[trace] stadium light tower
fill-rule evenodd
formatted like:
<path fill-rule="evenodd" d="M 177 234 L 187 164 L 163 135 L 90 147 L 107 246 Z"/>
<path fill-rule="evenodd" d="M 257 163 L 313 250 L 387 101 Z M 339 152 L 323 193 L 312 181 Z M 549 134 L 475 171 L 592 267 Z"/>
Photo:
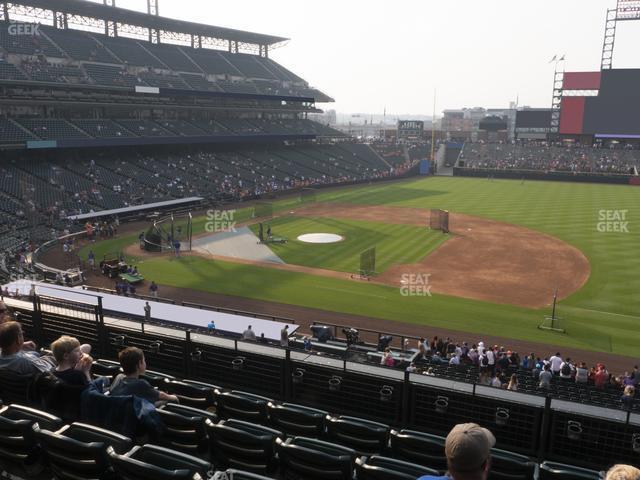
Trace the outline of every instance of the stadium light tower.
<path fill-rule="evenodd" d="M 551 116 L 549 132 L 549 139 L 556 139 L 559 131 L 562 95 L 563 91 L 564 70 L 565 54 L 559 57 L 555 54 L 549 63 L 554 63 L 554 71 L 553 92 L 551 110 Z M 562 64 L 562 69 L 560 69 L 560 64 Z"/>
<path fill-rule="evenodd" d="M 617 0 L 616 8 L 607 10 L 605 26 L 605 32 L 602 51 L 601 66 L 601 70 L 611 69 L 612 67 L 617 22 L 624 21 L 640 20 L 640 0 Z"/>

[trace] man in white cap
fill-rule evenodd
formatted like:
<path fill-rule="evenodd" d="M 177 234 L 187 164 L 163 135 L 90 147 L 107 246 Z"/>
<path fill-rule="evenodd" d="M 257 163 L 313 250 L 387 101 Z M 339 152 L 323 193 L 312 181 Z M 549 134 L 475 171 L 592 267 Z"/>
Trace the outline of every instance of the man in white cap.
<path fill-rule="evenodd" d="M 489 430 L 474 423 L 467 423 L 455 425 L 446 438 L 445 447 L 445 454 L 447 458 L 448 476 L 439 477 L 433 476 L 422 476 L 417 480 L 486 480 L 489 474 L 491 459 L 491 449 L 495 444 L 495 437 Z"/>

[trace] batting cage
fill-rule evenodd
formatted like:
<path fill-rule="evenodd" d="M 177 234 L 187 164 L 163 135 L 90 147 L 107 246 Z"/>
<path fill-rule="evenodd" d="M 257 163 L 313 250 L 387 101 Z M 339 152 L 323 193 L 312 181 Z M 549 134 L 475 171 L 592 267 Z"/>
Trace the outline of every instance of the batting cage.
<path fill-rule="evenodd" d="M 271 218 L 273 215 L 273 207 L 272 203 L 268 202 L 260 202 L 255 204 L 253 210 L 252 214 L 252 218 Z"/>
<path fill-rule="evenodd" d="M 303 188 L 300 192 L 300 203 L 312 203 L 316 202 L 316 189 L 312 188 Z"/>
<path fill-rule="evenodd" d="M 141 239 L 141 247 L 148 251 L 158 252 L 176 249 L 177 242 L 181 251 L 191 251 L 192 247 L 192 214 L 189 212 L 182 214 L 173 214 L 155 221 L 153 223 Z"/>
<path fill-rule="evenodd" d="M 357 275 L 352 275 L 352 278 L 358 278 L 367 280 L 371 277 L 375 275 L 376 271 L 376 247 L 371 247 L 361 252 L 360 257 L 360 265 L 359 270 Z"/>
<path fill-rule="evenodd" d="M 432 230 L 439 230 L 445 233 L 449 233 L 449 213 L 447 210 L 435 209 L 431 209 L 429 219 L 429 228 Z"/>

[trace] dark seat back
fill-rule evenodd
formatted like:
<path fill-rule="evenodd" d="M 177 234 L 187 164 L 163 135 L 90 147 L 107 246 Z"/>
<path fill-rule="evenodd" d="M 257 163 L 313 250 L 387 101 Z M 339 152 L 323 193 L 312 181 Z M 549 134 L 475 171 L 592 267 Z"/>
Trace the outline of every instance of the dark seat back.
<path fill-rule="evenodd" d="M 166 390 L 166 384 L 171 381 L 175 381 L 175 377 L 159 372 L 150 370 L 146 370 L 144 374 L 139 377 L 145 380 L 153 386 L 162 390 Z"/>
<path fill-rule="evenodd" d="M 266 424 L 268 419 L 267 406 L 271 400 L 267 398 L 239 391 L 223 392 L 216 389 L 215 394 L 218 415 L 222 418 L 227 419 L 231 418 L 255 423 Z"/>
<path fill-rule="evenodd" d="M 257 474 L 249 472 L 232 469 L 228 469 L 225 473 L 227 474 L 228 478 L 232 478 L 235 480 L 271 480 L 270 478 Z"/>
<path fill-rule="evenodd" d="M 23 470 L 31 477 L 43 469 L 42 455 L 37 447 L 37 442 L 32 427 L 36 422 L 44 428 L 52 430 L 57 430 L 62 427 L 62 420 L 48 413 L 28 407 L 15 404 L 0 408 L 0 463 L 5 469 L 9 463 Z"/>
<path fill-rule="evenodd" d="M 32 375 L 21 375 L 7 369 L 3 368 L 0 371 L 0 397 L 6 405 L 14 403 L 22 405 L 30 405 L 32 401 L 30 393 L 30 389 L 34 376 Z"/>
<path fill-rule="evenodd" d="M 351 480 L 353 473 L 353 465 L 356 455 L 354 450 L 343 446 L 304 437 L 293 437 L 283 441 L 277 438 L 276 446 L 285 478 L 301 478 L 315 480 Z"/>
<path fill-rule="evenodd" d="M 390 446 L 393 457 L 436 469 L 442 472 L 447 470 L 447 462 L 444 449 L 445 443 L 445 438 L 440 436 L 430 434 L 411 430 L 404 430 L 398 431 L 392 430 L 390 433 Z"/>
<path fill-rule="evenodd" d="M 124 455 L 117 454 L 111 446 L 107 451 L 110 461 L 120 480 L 194 480 L 199 475 L 203 478 L 208 478 L 211 467 L 210 463 L 201 459 L 173 450 L 153 445 L 136 446 Z"/>
<path fill-rule="evenodd" d="M 270 428 L 239 420 L 222 420 L 216 424 L 207 419 L 205 423 L 210 443 L 210 449 L 215 464 L 229 468 L 235 468 L 263 473 L 271 472 L 276 469 L 275 450 L 275 440 L 283 438 L 283 433 Z"/>
<path fill-rule="evenodd" d="M 599 472 L 570 465 L 556 462 L 549 462 L 545 461 L 540 465 L 539 472 L 539 480 L 598 480 L 602 477 Z"/>
<path fill-rule="evenodd" d="M 491 453 L 491 466 L 489 476 L 489 480 L 533 480 L 536 468 L 536 464 L 526 456 L 494 448 Z"/>
<path fill-rule="evenodd" d="M 215 404 L 214 391 L 218 387 L 196 382 L 189 382 L 173 380 L 168 382 L 164 386 L 167 392 L 178 396 L 181 405 L 185 405 L 191 407 L 205 410 Z"/>
<path fill-rule="evenodd" d="M 429 475 L 438 476 L 439 472 L 437 470 L 387 457 L 379 456 L 363 457 L 356 459 L 355 465 L 358 480 L 414 480 L 424 475 Z"/>
<path fill-rule="evenodd" d="M 102 478 L 110 468 L 106 451 L 108 447 L 113 447 L 116 452 L 123 453 L 131 449 L 132 441 L 128 438 L 116 433 L 86 424 L 76 423 L 64 427 L 55 432 L 40 428 L 38 424 L 34 424 L 33 428 L 36 438 L 44 450 L 51 470 L 57 480 L 74 480 L 80 478 Z"/>
<path fill-rule="evenodd" d="M 369 455 L 381 453 L 386 449 L 390 430 L 389 426 L 384 424 L 353 417 L 343 416 L 333 417 L 327 415 L 326 420 L 328 438 L 333 442 L 347 446 L 354 449 L 361 455 Z"/>
<path fill-rule="evenodd" d="M 114 361 L 102 359 L 99 359 L 94 361 L 91 368 L 91 372 L 92 376 L 101 376 L 108 377 L 112 379 L 117 375 L 123 372 L 119 363 Z"/>
<path fill-rule="evenodd" d="M 178 450 L 189 454 L 196 455 L 206 451 L 208 446 L 207 436 L 204 425 L 205 419 L 210 419 L 213 423 L 217 422 L 217 417 L 214 413 L 178 404 L 169 403 L 157 410 L 166 428 L 160 440 L 161 444 L 166 447 Z"/>
<path fill-rule="evenodd" d="M 290 436 L 296 436 L 319 437 L 324 435 L 325 425 L 325 417 L 329 414 L 325 411 L 288 403 L 278 404 L 269 401 L 268 406 L 269 417 L 272 426 Z"/>

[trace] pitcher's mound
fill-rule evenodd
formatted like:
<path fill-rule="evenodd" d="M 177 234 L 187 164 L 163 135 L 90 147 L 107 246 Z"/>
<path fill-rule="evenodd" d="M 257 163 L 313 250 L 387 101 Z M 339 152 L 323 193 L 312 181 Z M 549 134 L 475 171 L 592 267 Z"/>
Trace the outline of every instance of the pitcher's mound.
<path fill-rule="evenodd" d="M 326 233 L 312 233 L 308 234 L 304 234 L 297 237 L 297 240 L 307 243 L 322 244 L 326 244 L 339 242 L 345 239 L 341 236 L 336 234 Z"/>
<path fill-rule="evenodd" d="M 259 244 L 259 238 L 247 227 L 240 227 L 233 231 L 216 233 L 200 237 L 193 240 L 193 250 L 202 254 L 206 254 L 216 256 L 236 258 L 260 262 L 266 262 L 283 264 L 285 262 L 281 259 L 267 246 L 263 244 Z"/>

